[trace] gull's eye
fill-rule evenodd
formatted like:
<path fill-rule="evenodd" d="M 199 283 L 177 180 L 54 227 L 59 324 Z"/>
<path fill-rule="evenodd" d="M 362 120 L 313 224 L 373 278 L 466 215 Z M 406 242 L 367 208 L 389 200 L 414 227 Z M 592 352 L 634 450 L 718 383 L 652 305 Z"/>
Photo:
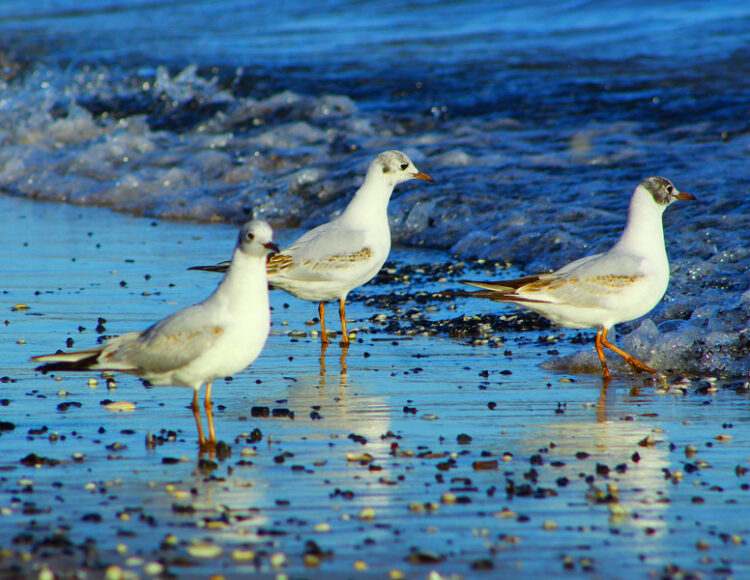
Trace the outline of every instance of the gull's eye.
<path fill-rule="evenodd" d="M 673 193 L 674 189 L 673 185 L 669 184 L 671 185 L 667 185 L 666 188 L 667 193 L 671 195 Z"/>
<path fill-rule="evenodd" d="M 401 170 L 406 170 L 408 168 L 409 164 L 407 163 L 402 163 L 400 167 L 401 167 Z"/>
<path fill-rule="evenodd" d="M 248 241 L 252 241 L 254 238 L 255 237 L 253 233 L 251 232 L 247 232 L 245 235 L 245 239 Z"/>

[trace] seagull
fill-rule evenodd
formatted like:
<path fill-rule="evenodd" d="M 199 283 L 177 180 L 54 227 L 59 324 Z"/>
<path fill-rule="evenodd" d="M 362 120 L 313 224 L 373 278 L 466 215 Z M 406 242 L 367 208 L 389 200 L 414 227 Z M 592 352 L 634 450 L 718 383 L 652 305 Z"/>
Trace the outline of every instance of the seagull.
<path fill-rule="evenodd" d="M 97 348 L 75 352 L 63 352 L 33 357 L 30 361 L 44 363 L 35 369 L 43 372 L 58 371 L 111 370 L 135 375 L 156 386 L 173 385 L 194 388 L 192 408 L 197 427 L 201 451 L 215 449 L 216 439 L 211 410 L 212 381 L 242 371 L 258 357 L 266 341 L 270 327 L 270 314 L 266 268 L 267 254 L 279 251 L 272 241 L 272 228 L 264 221 L 254 220 L 245 224 L 240 232 L 230 265 L 215 291 L 203 301 L 183 309 L 139 332 L 128 332 Z M 201 428 L 198 393 L 205 383 L 205 402 L 209 431 L 208 441 Z"/>
<path fill-rule="evenodd" d="M 663 233 L 662 215 L 667 206 L 676 200 L 696 200 L 692 194 L 681 192 L 668 180 L 662 177 L 653 176 L 645 179 L 637 186 L 631 198 L 626 226 L 617 243 L 607 252 L 593 255 L 574 261 L 553 272 L 500 281 L 460 281 L 484 289 L 460 294 L 520 305 L 568 328 L 597 328 L 595 345 L 605 378 L 611 378 L 602 347 L 608 348 L 623 357 L 635 371 L 658 372 L 608 341 L 607 334 L 615 324 L 635 319 L 649 312 L 660 301 L 668 286 L 669 268 Z"/>
<path fill-rule="evenodd" d="M 268 280 L 272 287 L 279 288 L 301 299 L 319 303 L 320 333 L 322 344 L 330 344 L 325 325 L 325 302 L 338 299 L 342 334 L 341 346 L 347 347 L 349 343 L 345 317 L 345 301 L 349 292 L 371 280 L 379 271 L 387 259 L 391 245 L 387 208 L 394 186 L 415 178 L 431 183 L 436 182 L 433 178 L 417 169 L 404 153 L 394 150 L 379 153 L 369 167 L 364 181 L 341 215 L 307 232 L 287 247 L 270 258 L 267 265 Z M 213 266 L 195 266 L 192 270 L 223 272 L 228 266 L 227 261 Z"/>

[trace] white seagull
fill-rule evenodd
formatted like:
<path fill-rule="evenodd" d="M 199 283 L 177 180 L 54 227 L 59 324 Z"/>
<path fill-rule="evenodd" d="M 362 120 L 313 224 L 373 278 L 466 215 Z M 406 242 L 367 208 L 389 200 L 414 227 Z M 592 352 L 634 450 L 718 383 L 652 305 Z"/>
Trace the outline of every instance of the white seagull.
<path fill-rule="evenodd" d="M 576 260 L 551 273 L 527 276 L 518 279 L 497 281 L 460 281 L 485 290 L 461 294 L 521 305 L 567 328 L 597 328 L 595 345 L 605 379 L 610 377 L 602 347 L 607 347 L 623 357 L 635 371 L 658 372 L 606 340 L 608 332 L 615 324 L 635 319 L 647 313 L 660 301 L 668 286 L 669 268 L 663 233 L 662 213 L 675 200 L 696 200 L 693 195 L 678 191 L 668 179 L 654 176 L 644 179 L 636 188 L 631 199 L 626 226 L 619 240 L 609 251 Z"/>
<path fill-rule="evenodd" d="M 303 300 L 318 302 L 322 344 L 329 344 L 325 326 L 325 302 L 338 299 L 342 334 L 341 346 L 350 344 L 345 319 L 345 301 L 349 292 L 371 280 L 379 271 L 387 259 L 391 245 L 387 208 L 394 186 L 414 178 L 434 183 L 433 178 L 417 169 L 409 158 L 402 152 L 391 150 L 380 153 L 369 166 L 364 182 L 341 215 L 307 232 L 290 245 L 270 258 L 267 265 L 269 283 Z M 190 269 L 220 272 L 225 270 L 228 264 L 224 262 L 213 266 L 198 266 Z"/>
<path fill-rule="evenodd" d="M 255 220 L 243 226 L 227 273 L 212 294 L 202 302 L 183 309 L 141 331 L 124 334 L 101 346 L 87 350 L 67 353 L 60 351 L 54 354 L 33 357 L 31 361 L 45 363 L 36 368 L 42 372 L 57 371 L 110 370 L 136 375 L 156 386 L 171 385 L 194 388 L 192 406 L 202 450 L 215 448 L 216 439 L 211 410 L 211 387 L 214 380 L 239 372 L 252 363 L 260 353 L 269 334 L 270 316 L 267 279 L 265 266 L 268 253 L 279 250 L 272 242 L 272 230 L 265 221 Z M 206 385 L 205 402 L 210 438 L 205 439 L 200 420 L 198 394 L 202 384 Z"/>

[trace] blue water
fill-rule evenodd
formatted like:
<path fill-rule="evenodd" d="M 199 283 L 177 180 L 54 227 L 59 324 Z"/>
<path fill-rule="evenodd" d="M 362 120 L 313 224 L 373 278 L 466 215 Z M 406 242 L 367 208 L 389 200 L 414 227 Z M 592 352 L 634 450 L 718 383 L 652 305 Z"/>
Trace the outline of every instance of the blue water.
<path fill-rule="evenodd" d="M 683 371 L 747 376 L 750 365 L 750 165 L 750 5 L 746 2 L 496 2 L 485 0 L 419 3 L 335 1 L 308 2 L 182 1 L 3 1 L 0 13 L 0 193 L 107 207 L 161 218 L 240 222 L 253 212 L 263 214 L 278 228 L 315 226 L 338 210 L 360 181 L 365 167 L 380 150 L 402 148 L 438 185 L 406 184 L 393 195 L 390 210 L 395 242 L 444 249 L 462 258 L 482 257 L 506 261 L 526 272 L 546 270 L 606 247 L 619 233 L 630 193 L 641 178 L 660 173 L 699 198 L 698 204 L 669 208 L 664 220 L 673 278 L 665 300 L 649 316 L 652 325 L 635 338 L 649 340 L 663 362 Z M 638 328 L 639 322 L 622 326 L 626 334 Z"/>

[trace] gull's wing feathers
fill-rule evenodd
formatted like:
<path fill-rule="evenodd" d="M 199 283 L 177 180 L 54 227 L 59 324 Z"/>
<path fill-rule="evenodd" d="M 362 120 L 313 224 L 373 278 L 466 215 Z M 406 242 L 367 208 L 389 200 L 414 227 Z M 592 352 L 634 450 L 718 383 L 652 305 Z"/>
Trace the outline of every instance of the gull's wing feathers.
<path fill-rule="evenodd" d="M 616 256 L 608 255 L 604 264 L 604 253 L 577 260 L 552 273 L 529 276 L 511 280 L 491 281 L 461 281 L 464 283 L 483 288 L 483 291 L 466 294 L 476 297 L 489 299 L 499 302 L 514 302 L 519 303 L 534 302 L 573 305 L 584 305 L 592 308 L 606 304 L 619 294 L 645 281 L 646 275 L 641 269 L 643 259 L 625 254 Z"/>
<path fill-rule="evenodd" d="M 334 222 L 329 222 L 309 231 L 291 245 L 270 258 L 267 267 L 270 283 L 276 280 L 291 279 L 302 281 L 327 281 L 337 279 L 342 270 L 352 270 L 369 268 L 373 257 L 373 251 L 366 243 L 366 234 L 362 230 L 340 227 Z"/>
<path fill-rule="evenodd" d="M 34 357 L 32 361 L 45 363 L 36 369 L 45 372 L 63 370 L 115 370 L 140 374 L 146 377 L 176 370 L 188 364 L 209 349 L 224 331 L 223 326 L 217 323 L 209 323 L 195 324 L 203 307 L 202 303 L 177 312 L 141 332 L 132 332 L 124 334 L 97 348 L 69 353 L 59 353 Z"/>
<path fill-rule="evenodd" d="M 368 263 L 372 257 L 372 250 L 365 245 L 365 232 L 358 230 L 340 227 L 334 222 L 328 222 L 305 233 L 288 247 L 280 252 L 270 256 L 267 263 L 267 272 L 270 280 L 291 279 L 302 281 L 330 281 L 340 270 L 358 268 Z M 214 265 L 189 267 L 188 270 L 195 270 L 220 273 L 226 272 L 231 262 L 225 261 Z"/>
<path fill-rule="evenodd" d="M 224 331 L 224 325 L 206 313 L 205 305 L 201 303 L 180 311 L 156 323 L 140 333 L 132 333 L 129 339 L 124 340 L 128 334 L 111 343 L 112 349 L 107 348 L 99 360 L 100 365 L 119 364 L 132 370 L 147 369 L 149 374 L 156 374 L 168 372 L 178 369 L 188 364 L 209 350 Z"/>
<path fill-rule="evenodd" d="M 571 262 L 560 268 L 551 274 L 557 275 L 561 275 L 582 266 L 591 261 L 596 260 L 602 256 L 602 253 L 598 253 L 575 260 Z"/>

